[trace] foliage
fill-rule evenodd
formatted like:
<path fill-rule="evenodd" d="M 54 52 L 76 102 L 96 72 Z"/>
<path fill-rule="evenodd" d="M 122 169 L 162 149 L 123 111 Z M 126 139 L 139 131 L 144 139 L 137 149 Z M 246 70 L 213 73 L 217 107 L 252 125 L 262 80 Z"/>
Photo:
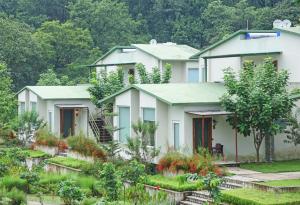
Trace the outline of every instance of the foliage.
<path fill-rule="evenodd" d="M 287 126 L 284 131 L 284 132 L 287 136 L 287 139 L 284 140 L 285 143 L 293 143 L 296 147 L 299 143 L 300 145 L 300 123 L 298 121 L 299 110 L 298 109 L 294 115 L 295 116 L 290 116 L 288 120 Z"/>
<path fill-rule="evenodd" d="M 104 150 L 107 156 L 108 160 L 113 161 L 114 161 L 118 158 L 119 154 L 119 153 L 121 150 L 120 143 L 118 141 L 114 140 L 113 140 L 109 142 L 104 144 L 101 144 L 101 146 Z"/>
<path fill-rule="evenodd" d="M 22 190 L 23 192 L 27 192 L 28 185 L 26 181 L 27 180 L 21 179 L 18 177 L 8 175 L 4 177 L 2 177 L 0 183 L 0 187 L 7 189 L 9 191 L 10 191 L 15 188 L 19 189 L 17 190 Z"/>
<path fill-rule="evenodd" d="M 33 141 L 34 132 L 37 130 L 46 126 L 46 123 L 40 118 L 39 117 L 38 113 L 34 111 L 25 111 L 25 112 L 18 116 L 17 122 L 18 126 L 19 133 L 20 137 L 21 141 L 22 139 L 23 145 L 26 145 Z"/>
<path fill-rule="evenodd" d="M 76 169 L 80 169 L 84 168 L 84 167 L 89 165 L 89 162 L 83 161 L 85 160 L 80 160 L 68 157 L 56 156 L 56 157 L 48 159 L 47 162 L 52 163 L 58 164 L 61 165 L 68 167 L 74 168 Z"/>
<path fill-rule="evenodd" d="M 275 180 L 263 182 L 258 183 L 260 184 L 267 185 L 267 186 L 280 187 L 291 187 L 300 186 L 300 179 L 286 179 L 284 180 Z"/>
<path fill-rule="evenodd" d="M 57 75 L 53 69 L 49 69 L 45 72 L 40 74 L 40 77 L 37 83 L 38 86 L 51 86 L 68 85 L 74 85 L 76 84 L 72 81 L 68 79 L 70 78 L 67 76 L 62 76 L 60 79 Z"/>
<path fill-rule="evenodd" d="M 26 170 L 26 164 L 24 163 L 26 158 L 28 155 L 28 154 L 19 148 L 6 148 L 8 149 L 4 149 L 0 150 L 0 164 L 4 167 L 1 169 L 2 175 L 7 174 L 13 175 L 17 175 L 25 170 Z"/>
<path fill-rule="evenodd" d="M 22 205 L 27 203 L 25 202 L 27 202 L 25 193 L 15 188 L 14 188 L 9 191 L 8 191 L 5 189 L 0 189 L 0 204 L 7 205 Z"/>
<path fill-rule="evenodd" d="M 232 204 L 237 205 L 259 205 L 263 204 L 274 205 L 294 205 L 299 204 L 300 200 L 300 195 L 298 192 L 294 193 L 284 193 L 264 192 L 263 193 L 259 190 L 253 189 L 232 189 L 234 190 L 230 190 L 222 191 L 222 201 Z"/>
<path fill-rule="evenodd" d="M 184 154 L 180 152 L 174 151 L 171 150 L 161 157 L 158 163 L 157 167 L 157 171 L 162 172 L 162 171 L 166 171 L 176 173 L 180 172 L 189 173 L 196 173 L 201 176 L 206 176 L 209 172 L 213 172 L 218 175 L 220 176 L 224 175 L 224 169 L 218 166 L 214 163 L 214 160 L 210 154 L 206 149 L 200 149 L 199 152 L 194 154 L 190 156 Z"/>
<path fill-rule="evenodd" d="M 300 171 L 300 160 L 291 160 L 287 161 L 275 161 L 271 163 L 250 163 L 240 164 L 241 168 L 246 169 L 252 170 L 265 173 L 270 173 L 289 172 L 295 172 Z"/>
<path fill-rule="evenodd" d="M 87 137 L 82 134 L 80 134 L 76 136 L 71 136 L 67 138 L 68 145 L 70 146 L 70 149 L 79 153 L 86 156 L 91 156 L 95 158 L 101 159 L 105 159 L 106 157 L 106 155 L 103 149 L 92 139 Z"/>
<path fill-rule="evenodd" d="M 273 62 L 271 58 L 266 58 L 262 64 L 256 67 L 253 62 L 245 62 L 242 70 L 238 76 L 230 69 L 225 70 L 224 80 L 227 93 L 221 98 L 222 105 L 227 111 L 235 113 L 235 115 L 229 116 L 228 120 L 232 126 L 237 128 L 238 132 L 246 136 L 252 136 L 254 140 L 254 146 L 256 150 L 256 158 L 259 162 L 259 152 L 261 144 L 265 138 L 269 138 L 282 131 L 283 127 L 278 122 L 282 119 L 288 117 L 292 107 L 293 103 L 286 88 L 288 81 L 288 74 L 286 70 L 281 70 L 277 71 L 274 66 Z M 272 158 L 271 150 L 269 150 L 267 158 Z"/>
<path fill-rule="evenodd" d="M 108 163 L 104 163 L 103 168 L 100 172 L 99 175 L 100 181 L 102 185 L 105 189 L 104 191 L 104 195 L 108 202 L 109 201 L 116 201 L 119 197 L 118 193 L 121 186 L 121 181 L 116 169 L 115 168 L 114 164 L 113 164 L 109 162 Z"/>
<path fill-rule="evenodd" d="M 26 153 L 28 153 L 28 157 L 31 158 L 46 158 L 50 156 L 46 153 L 39 150 L 25 150 Z"/>
<path fill-rule="evenodd" d="M 106 97 L 111 95 L 121 90 L 125 86 L 124 83 L 124 74 L 122 68 L 118 68 L 116 71 L 112 71 L 108 73 L 105 70 L 101 70 L 99 77 L 98 75 L 97 77 L 96 73 L 92 73 L 92 77 L 90 82 L 93 86 L 89 88 L 89 93 L 90 91 L 92 101 L 97 107 L 101 107 L 101 103 L 99 103 L 99 101 Z"/>
<path fill-rule="evenodd" d="M 158 149 L 154 146 L 149 146 L 150 144 L 151 136 L 153 136 L 154 135 L 158 125 L 142 122 L 140 119 L 137 123 L 132 125 L 132 128 L 136 136 L 135 137 L 131 137 L 127 139 L 127 146 L 128 150 L 125 152 L 130 155 L 132 159 L 137 161 L 146 165 L 146 170 L 149 171 L 150 165 L 153 161 L 154 158 L 159 155 L 159 149 Z"/>
<path fill-rule="evenodd" d="M 188 191 L 200 190 L 204 188 L 204 184 L 202 179 L 199 179 L 192 182 L 186 180 L 186 176 L 184 175 L 179 175 L 175 177 L 170 177 L 159 175 L 155 175 L 151 176 L 148 176 L 146 181 L 145 183 L 149 185 L 161 188 L 177 191 L 179 192 Z M 184 180 L 180 180 L 183 176 Z"/>
<path fill-rule="evenodd" d="M 59 139 L 46 128 L 44 128 L 37 130 L 37 132 L 35 134 L 36 138 L 35 143 L 36 145 L 40 145 L 52 147 L 56 147 L 59 141 Z"/>
<path fill-rule="evenodd" d="M 215 174 L 211 172 L 204 178 L 204 184 L 205 186 L 209 192 L 210 196 L 215 204 L 220 204 L 221 200 L 221 192 L 219 187 L 223 182 L 224 180 Z"/>
<path fill-rule="evenodd" d="M 152 68 L 152 73 L 148 73 L 146 70 L 145 66 L 141 63 L 137 64 L 136 64 L 135 68 L 136 68 L 138 75 L 138 80 L 135 80 L 134 83 L 147 84 L 152 84 L 169 83 L 170 80 L 172 75 L 172 65 L 167 63 L 164 67 L 162 74 L 160 70 L 158 67 L 156 67 Z"/>
<path fill-rule="evenodd" d="M 122 177 L 124 181 L 126 181 L 130 182 L 131 185 L 135 186 L 139 183 L 143 183 L 143 182 L 145 179 L 146 178 L 145 167 L 144 165 L 139 163 L 135 160 L 132 161 L 128 163 L 130 164 L 124 166 L 122 172 Z"/>
<path fill-rule="evenodd" d="M 66 181 L 60 182 L 58 186 L 58 194 L 62 199 L 66 205 L 75 205 L 79 202 L 83 200 L 84 196 L 84 195 L 81 191 L 78 186 L 75 185 L 73 181 L 67 180 Z"/>
<path fill-rule="evenodd" d="M 37 184 L 40 179 L 38 173 L 33 170 L 31 171 L 28 170 L 28 171 L 21 173 L 20 178 L 26 180 L 27 184 L 27 193 L 30 193 L 30 184 L 31 186 Z"/>

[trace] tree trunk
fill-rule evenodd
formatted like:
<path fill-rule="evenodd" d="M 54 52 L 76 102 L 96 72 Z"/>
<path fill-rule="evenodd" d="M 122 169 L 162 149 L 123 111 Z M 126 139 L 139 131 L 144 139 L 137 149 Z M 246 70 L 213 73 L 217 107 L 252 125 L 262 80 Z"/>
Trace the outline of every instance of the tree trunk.
<path fill-rule="evenodd" d="M 266 136 L 265 139 L 265 160 L 268 162 L 272 162 L 274 157 L 274 136 Z"/>
<path fill-rule="evenodd" d="M 256 162 L 259 162 L 260 160 L 259 151 L 260 147 L 256 147 L 255 150 L 256 148 Z"/>

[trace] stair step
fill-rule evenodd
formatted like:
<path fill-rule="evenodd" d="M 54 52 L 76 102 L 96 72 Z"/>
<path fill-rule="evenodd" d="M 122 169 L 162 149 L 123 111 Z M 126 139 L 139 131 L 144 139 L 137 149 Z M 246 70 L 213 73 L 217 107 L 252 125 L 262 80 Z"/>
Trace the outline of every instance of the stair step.
<path fill-rule="evenodd" d="M 195 203 L 188 201 L 182 201 L 181 200 L 180 205 L 199 205 L 199 203 Z M 205 203 L 200 203 L 200 205 L 203 204 Z"/>
<path fill-rule="evenodd" d="M 198 197 L 206 199 L 210 199 L 210 197 L 209 192 L 204 190 L 205 191 L 196 191 L 192 192 L 192 196 Z"/>
<path fill-rule="evenodd" d="M 242 185 L 233 183 L 226 182 L 222 184 L 218 187 L 222 187 L 231 189 L 242 188 L 243 186 Z"/>
<path fill-rule="evenodd" d="M 209 198 L 205 198 L 193 196 L 187 196 L 185 200 L 188 201 L 195 203 L 201 204 L 206 202 L 210 202 L 213 201 Z"/>

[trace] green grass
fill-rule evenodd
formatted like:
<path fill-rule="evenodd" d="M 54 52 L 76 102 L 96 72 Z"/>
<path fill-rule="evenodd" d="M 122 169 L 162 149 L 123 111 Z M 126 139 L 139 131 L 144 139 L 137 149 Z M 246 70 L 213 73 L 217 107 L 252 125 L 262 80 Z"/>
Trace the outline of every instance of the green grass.
<path fill-rule="evenodd" d="M 28 153 L 30 158 L 46 158 L 50 156 L 46 153 L 42 151 L 38 150 L 26 150 L 24 151 Z"/>
<path fill-rule="evenodd" d="M 46 203 L 58 204 L 62 204 L 62 199 L 61 201 L 60 197 L 47 195 L 42 195 L 43 202 Z M 27 200 L 33 202 L 40 202 L 40 200 L 38 196 L 34 195 L 27 195 Z"/>
<path fill-rule="evenodd" d="M 288 186 L 286 187 L 293 186 L 300 186 L 300 179 L 291 179 L 287 180 L 276 180 L 259 183 L 265 185 L 278 187 L 281 186 Z"/>
<path fill-rule="evenodd" d="M 67 157 L 57 156 L 58 157 L 51 158 L 46 161 L 52 163 L 53 163 L 61 165 L 68 167 L 74 168 L 76 169 L 80 169 L 84 168 L 84 167 L 89 165 L 91 163 L 89 163 L 85 161 L 72 158 Z"/>
<path fill-rule="evenodd" d="M 288 161 L 281 161 L 270 163 L 255 163 L 241 164 L 240 167 L 244 169 L 247 169 L 260 172 L 267 173 L 289 172 L 293 172 L 300 171 L 300 160 L 292 160 Z"/>
<path fill-rule="evenodd" d="M 181 183 L 180 182 L 177 177 L 167 177 L 160 175 L 154 175 L 148 177 L 146 184 L 153 186 L 158 186 L 161 188 L 168 189 L 181 192 L 184 191 L 189 191 L 201 189 L 203 187 L 203 183 L 204 182 L 200 181 L 197 183 L 191 183 L 187 182 Z"/>
<path fill-rule="evenodd" d="M 222 191 L 222 201 L 225 202 L 236 205 L 299 205 L 300 203 L 300 193 L 281 193 L 267 192 L 263 192 L 259 190 L 253 189 L 233 189 L 235 190 L 230 190 Z"/>

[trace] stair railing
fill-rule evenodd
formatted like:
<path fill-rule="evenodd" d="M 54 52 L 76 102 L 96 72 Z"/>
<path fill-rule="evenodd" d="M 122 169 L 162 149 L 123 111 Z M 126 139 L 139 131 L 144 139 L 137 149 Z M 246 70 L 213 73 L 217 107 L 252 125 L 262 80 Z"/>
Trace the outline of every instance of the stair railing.
<path fill-rule="evenodd" d="M 89 120 L 91 128 L 92 129 L 94 133 L 93 134 L 97 136 L 95 136 L 96 138 L 97 140 L 98 138 L 100 142 L 100 130 L 96 123 L 94 116 L 90 113 L 89 114 Z"/>

